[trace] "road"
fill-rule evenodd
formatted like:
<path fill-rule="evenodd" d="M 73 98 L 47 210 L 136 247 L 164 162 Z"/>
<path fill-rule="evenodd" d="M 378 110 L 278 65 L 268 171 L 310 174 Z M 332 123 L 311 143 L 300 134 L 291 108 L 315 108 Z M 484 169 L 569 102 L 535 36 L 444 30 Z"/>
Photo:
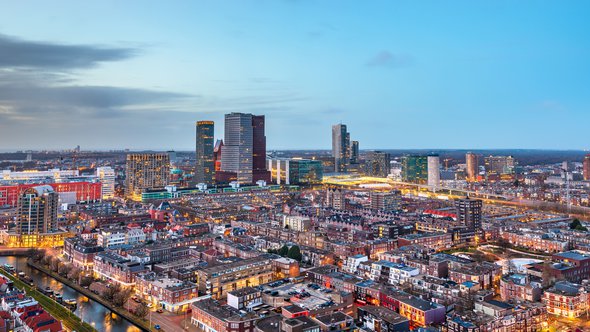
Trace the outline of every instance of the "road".
<path fill-rule="evenodd" d="M 158 313 L 154 311 L 150 311 L 152 324 L 150 326 L 160 325 L 161 329 L 160 331 L 169 332 L 183 331 L 196 332 L 201 331 L 195 326 L 190 323 L 190 314 L 184 315 L 178 315 L 166 311 L 162 313 Z M 149 315 L 147 318 L 149 321 Z M 182 328 L 184 325 L 184 331 Z"/>

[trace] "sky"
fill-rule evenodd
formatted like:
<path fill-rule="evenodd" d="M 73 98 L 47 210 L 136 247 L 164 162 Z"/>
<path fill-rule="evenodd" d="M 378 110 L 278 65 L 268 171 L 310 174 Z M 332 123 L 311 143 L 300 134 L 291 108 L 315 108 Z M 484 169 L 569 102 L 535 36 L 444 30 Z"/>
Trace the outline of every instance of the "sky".
<path fill-rule="evenodd" d="M 360 141 L 360 149 L 448 148 L 475 149 L 499 148 L 590 149 L 590 26 L 588 1 L 377 1 L 318 0 L 112 1 L 0 1 L 0 150 L 63 149 L 80 145 L 82 149 L 194 149 L 195 120 L 215 120 L 217 138 L 223 138 L 223 115 L 232 111 L 265 115 L 268 149 L 327 149 L 331 147 L 331 124 L 346 123 L 352 139 Z"/>

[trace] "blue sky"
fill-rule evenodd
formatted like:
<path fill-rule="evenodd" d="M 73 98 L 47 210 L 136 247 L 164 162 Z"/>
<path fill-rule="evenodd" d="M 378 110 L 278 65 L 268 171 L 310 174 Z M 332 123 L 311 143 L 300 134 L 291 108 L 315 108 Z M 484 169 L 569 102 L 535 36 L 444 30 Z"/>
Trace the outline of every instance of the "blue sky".
<path fill-rule="evenodd" d="M 346 122 L 353 139 L 360 141 L 361 149 L 394 148 L 530 148 L 589 149 L 588 128 L 590 121 L 590 22 L 587 18 L 590 1 L 288 1 L 4 1 L 0 15 L 0 149 L 70 148 L 79 144 L 84 149 L 143 148 L 193 150 L 195 120 L 216 120 L 216 134 L 222 138 L 223 114 L 236 111 L 267 115 L 267 141 L 269 149 L 329 149 L 332 123 Z"/>

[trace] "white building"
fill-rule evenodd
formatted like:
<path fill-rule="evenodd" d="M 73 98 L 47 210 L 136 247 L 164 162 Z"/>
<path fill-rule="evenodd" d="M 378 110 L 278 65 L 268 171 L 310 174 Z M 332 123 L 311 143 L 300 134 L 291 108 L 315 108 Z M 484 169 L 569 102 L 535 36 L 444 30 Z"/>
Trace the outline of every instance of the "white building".
<path fill-rule="evenodd" d="M 440 163 L 439 156 L 437 155 L 427 156 L 427 167 L 428 175 L 427 182 L 428 186 L 434 189 L 435 189 L 440 186 Z"/>
<path fill-rule="evenodd" d="M 419 274 L 419 268 L 410 267 L 405 265 L 382 260 L 373 263 L 371 267 L 371 280 L 377 281 L 386 282 L 393 285 L 398 285 L 407 282 L 410 278 Z"/>
<path fill-rule="evenodd" d="M 368 257 L 364 255 L 358 254 L 357 255 L 349 257 L 347 257 L 347 259 L 344 266 L 343 265 L 343 270 L 348 273 L 355 274 L 359 266 L 362 262 L 366 262 L 368 261 Z"/>
<path fill-rule="evenodd" d="M 283 215 L 283 227 L 287 227 L 292 230 L 300 232 L 305 232 L 311 229 L 311 222 L 310 218 L 301 216 L 289 216 L 285 215 L 284 217 Z"/>
<path fill-rule="evenodd" d="M 116 178 L 114 169 L 110 167 L 97 167 L 96 171 L 96 175 L 101 183 L 102 185 L 102 199 L 109 199 L 114 197 L 115 191 L 115 178 Z"/>
<path fill-rule="evenodd" d="M 126 231 L 119 229 L 117 230 L 101 230 L 97 237 L 97 244 L 105 248 L 106 249 L 126 244 Z"/>

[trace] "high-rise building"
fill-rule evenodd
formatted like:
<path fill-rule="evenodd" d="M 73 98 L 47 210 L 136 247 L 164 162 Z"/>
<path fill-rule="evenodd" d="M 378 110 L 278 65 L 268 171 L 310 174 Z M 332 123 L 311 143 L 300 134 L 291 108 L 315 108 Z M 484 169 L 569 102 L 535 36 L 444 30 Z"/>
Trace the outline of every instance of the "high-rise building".
<path fill-rule="evenodd" d="M 428 161 L 427 156 L 419 156 L 412 155 L 408 156 L 404 156 L 402 159 L 402 169 L 401 173 L 402 181 L 420 184 L 426 184 L 428 177 Z"/>
<path fill-rule="evenodd" d="M 355 164 L 359 163 L 359 141 L 351 141 L 350 156 L 350 162 L 351 164 Z"/>
<path fill-rule="evenodd" d="M 141 200 L 141 193 L 146 190 L 163 188 L 168 184 L 170 173 L 170 162 L 168 153 L 137 153 L 133 154 L 128 154 L 126 160 L 126 177 L 125 196 L 137 200 Z"/>
<path fill-rule="evenodd" d="M 380 151 L 373 151 L 368 154 L 366 165 L 366 171 L 367 175 L 371 176 L 380 177 L 386 177 L 389 175 L 391 168 L 390 164 L 391 158 L 390 154 Z"/>
<path fill-rule="evenodd" d="M 222 157 L 221 157 L 223 145 L 223 140 L 217 140 L 215 144 L 213 152 L 214 154 L 214 168 L 215 172 L 217 172 L 221 171 L 221 163 Z"/>
<path fill-rule="evenodd" d="M 196 124 L 196 156 L 195 177 L 194 182 L 197 183 L 213 184 L 214 180 L 215 167 L 214 160 L 214 121 L 198 121 Z"/>
<path fill-rule="evenodd" d="M 58 206 L 59 195 L 48 185 L 43 185 L 26 189 L 19 197 L 17 210 L 18 210 L 16 230 L 17 234 L 33 234 L 48 233 L 56 229 L 57 224 Z"/>
<path fill-rule="evenodd" d="M 387 211 L 391 211 L 399 209 L 399 207 L 401 200 L 401 193 L 398 191 L 385 192 L 381 192 L 371 191 L 370 194 L 370 203 L 371 209 Z"/>
<path fill-rule="evenodd" d="M 428 173 L 427 178 L 427 182 L 428 186 L 435 189 L 440 186 L 440 160 L 438 155 L 431 155 L 427 157 L 427 171 Z"/>
<path fill-rule="evenodd" d="M 221 157 L 221 171 L 216 176 L 216 180 L 220 182 L 226 182 L 237 181 L 243 184 L 249 184 L 254 183 L 260 180 L 270 182 L 270 173 L 266 168 L 266 149 L 265 120 L 264 116 L 256 116 L 251 114 L 237 113 L 225 114 L 225 130 L 223 146 Z"/>
<path fill-rule="evenodd" d="M 474 230 L 476 235 L 481 236 L 482 228 L 481 218 L 482 210 L 482 201 L 478 199 L 472 199 L 468 197 L 467 198 L 455 200 L 455 205 L 457 216 L 458 221 L 463 222 L 469 229 Z"/>
<path fill-rule="evenodd" d="M 472 152 L 468 152 L 466 155 L 466 180 L 469 182 L 473 182 L 477 181 L 479 172 L 479 167 L 478 156 Z"/>
<path fill-rule="evenodd" d="M 485 166 L 486 174 L 491 175 L 514 174 L 515 172 L 516 163 L 515 159 L 511 156 L 489 156 L 485 158 Z"/>
<path fill-rule="evenodd" d="M 272 181 L 277 184 L 286 184 L 307 185 L 318 184 L 322 182 L 323 174 L 323 166 L 321 160 L 297 159 L 276 158 L 274 159 L 268 159 L 268 168 L 271 173 Z"/>
<path fill-rule="evenodd" d="M 583 176 L 584 180 L 589 181 L 590 181 L 590 154 L 589 154 L 585 156 L 583 163 Z"/>
<path fill-rule="evenodd" d="M 109 199 L 115 197 L 115 185 L 116 177 L 114 169 L 105 165 L 104 167 L 96 167 L 96 175 L 102 185 L 102 199 Z"/>
<path fill-rule="evenodd" d="M 334 159 L 335 172 L 339 173 L 347 171 L 348 165 L 350 161 L 350 147 L 349 149 L 350 140 L 349 142 L 350 137 L 347 131 L 347 126 L 343 124 L 332 125 L 332 155 Z"/>

